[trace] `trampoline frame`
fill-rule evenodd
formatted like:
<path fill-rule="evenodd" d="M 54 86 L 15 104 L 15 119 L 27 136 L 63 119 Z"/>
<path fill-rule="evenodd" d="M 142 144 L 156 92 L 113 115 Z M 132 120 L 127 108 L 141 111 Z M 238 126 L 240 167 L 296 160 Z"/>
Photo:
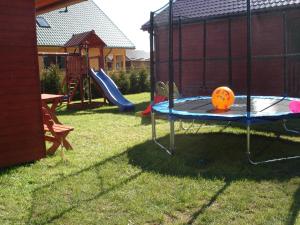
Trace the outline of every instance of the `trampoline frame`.
<path fill-rule="evenodd" d="M 165 150 L 168 154 L 173 155 L 175 152 L 175 124 L 176 118 L 171 114 L 174 107 L 174 103 L 173 94 L 174 90 L 173 86 L 174 80 L 173 51 L 173 0 L 169 0 L 169 3 L 165 6 L 169 8 L 168 20 L 169 42 L 169 57 L 168 61 L 169 79 L 169 114 L 168 118 L 169 124 L 170 134 L 168 147 L 160 143 L 157 138 L 156 127 L 156 112 L 152 109 L 151 113 L 152 135 L 152 139 L 161 149 Z M 262 161 L 256 161 L 252 159 L 251 142 L 251 88 L 252 66 L 252 29 L 251 0 L 245 0 L 247 8 L 246 12 L 247 24 L 247 80 L 246 78 L 247 86 L 247 95 L 246 135 L 247 138 L 246 151 L 247 158 L 250 164 L 257 165 L 293 159 L 299 159 L 300 155 L 291 156 L 279 158 L 275 158 Z M 154 66 L 154 18 L 155 12 L 150 12 L 150 27 L 149 31 L 150 35 L 150 68 L 151 100 L 151 105 L 154 106 L 154 95 L 155 87 Z M 286 58 L 287 54 L 286 41 L 286 30 L 284 36 L 284 44 L 285 48 L 284 61 L 284 91 L 286 97 Z M 287 127 L 286 118 L 282 119 L 283 128 L 288 132 L 295 134 L 300 135 L 300 130 L 294 130 Z M 179 40 L 183 39 L 181 38 L 181 17 L 179 16 L 178 24 L 179 26 Z M 182 77 L 180 75 L 179 79 L 179 90 L 182 91 Z M 182 124 L 182 119 L 180 119 L 180 128 L 184 129 L 188 129 L 191 127 L 184 128 Z M 179 47 L 179 52 L 182 52 L 182 44 L 180 40 Z M 182 66 L 180 62 L 179 66 L 180 74 L 182 73 Z M 286 28 L 286 16 L 284 13 L 284 25 Z M 231 77 L 229 77 L 229 81 L 231 84 Z M 165 7 L 163 7 L 157 11 L 160 11 Z M 229 56 L 229 61 L 232 59 Z M 201 126 L 197 131 L 198 132 L 200 130 Z M 206 22 L 204 19 L 204 26 Z M 181 58 L 181 53 L 179 57 Z"/>
<path fill-rule="evenodd" d="M 170 131 L 169 146 L 169 147 L 166 146 L 162 144 L 157 140 L 156 125 L 156 114 L 153 110 L 151 113 L 152 135 L 152 139 L 154 142 L 156 144 L 170 155 L 173 155 L 175 152 L 175 123 L 176 119 L 175 119 L 170 116 L 168 117 Z M 246 152 L 247 158 L 249 163 L 253 165 L 257 165 L 270 163 L 294 159 L 300 159 L 300 155 L 291 156 L 279 158 L 274 158 L 260 161 L 256 161 L 252 159 L 251 140 L 251 123 L 249 122 L 246 126 L 246 131 L 247 143 Z M 282 123 L 284 130 L 290 133 L 296 134 L 300 135 L 300 131 L 288 128 L 286 124 L 287 120 L 283 118 Z M 182 125 L 182 120 L 180 120 L 180 129 L 186 130 L 191 128 L 191 126 L 185 129 Z M 229 121 L 226 127 L 228 127 L 231 122 Z M 199 128 L 198 128 L 197 132 L 201 129 Z"/>

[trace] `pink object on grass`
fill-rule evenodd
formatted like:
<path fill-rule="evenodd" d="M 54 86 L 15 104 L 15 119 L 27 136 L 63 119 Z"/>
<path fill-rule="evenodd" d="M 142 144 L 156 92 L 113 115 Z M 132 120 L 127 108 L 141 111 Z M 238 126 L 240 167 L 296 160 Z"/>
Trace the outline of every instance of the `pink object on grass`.
<path fill-rule="evenodd" d="M 289 108 L 291 112 L 296 113 L 300 113 L 300 101 L 291 101 L 289 105 Z"/>

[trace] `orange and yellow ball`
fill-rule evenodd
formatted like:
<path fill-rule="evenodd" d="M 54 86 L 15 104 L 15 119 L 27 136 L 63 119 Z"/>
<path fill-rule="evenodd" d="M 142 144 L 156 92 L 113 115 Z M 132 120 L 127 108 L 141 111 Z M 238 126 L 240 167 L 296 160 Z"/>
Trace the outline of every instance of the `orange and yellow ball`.
<path fill-rule="evenodd" d="M 212 104 L 216 110 L 229 110 L 232 105 L 234 104 L 235 97 L 234 93 L 230 88 L 226 87 L 218 87 L 213 91 L 212 98 Z"/>

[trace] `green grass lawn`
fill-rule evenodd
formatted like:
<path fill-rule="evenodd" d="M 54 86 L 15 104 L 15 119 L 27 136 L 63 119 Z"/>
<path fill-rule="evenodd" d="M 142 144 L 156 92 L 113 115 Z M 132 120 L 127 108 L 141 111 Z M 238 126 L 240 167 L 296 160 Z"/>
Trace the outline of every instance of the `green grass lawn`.
<path fill-rule="evenodd" d="M 118 224 L 122 225 L 145 224 L 218 224 L 222 225 L 233 224 L 240 225 L 257 224 L 284 225 L 300 224 L 300 160 L 291 161 L 258 166 L 249 165 L 245 158 L 246 137 L 244 128 L 236 124 L 223 130 L 223 124 L 204 123 L 198 135 L 193 132 L 177 132 L 176 141 L 177 150 L 175 156 L 169 156 L 151 141 L 151 125 L 149 120 L 140 118 L 133 113 L 120 113 L 115 106 L 106 106 L 96 109 L 71 111 L 62 107 L 58 113 L 60 121 L 76 128 L 68 137 L 75 150 L 65 152 L 66 162 L 62 161 L 59 152 L 38 162 L 0 171 L 0 224 L 28 224 L 101 225 Z M 277 133 L 283 131 L 278 124 L 256 126 L 252 139 L 257 159 L 284 154 L 283 151 L 289 154 L 300 152 L 300 138 L 284 134 L 278 138 Z M 137 111 L 144 109 L 148 103 L 149 93 L 126 96 L 137 105 Z M 158 123 L 158 135 L 162 143 L 168 143 L 168 122 L 161 120 Z M 299 122 L 294 122 L 300 126 Z"/>

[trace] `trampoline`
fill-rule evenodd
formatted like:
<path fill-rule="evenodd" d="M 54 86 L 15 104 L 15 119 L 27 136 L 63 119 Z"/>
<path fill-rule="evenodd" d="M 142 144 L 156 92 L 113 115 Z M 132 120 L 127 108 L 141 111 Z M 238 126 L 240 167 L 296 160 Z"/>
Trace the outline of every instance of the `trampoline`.
<path fill-rule="evenodd" d="M 197 97 L 183 98 L 174 100 L 174 106 L 172 110 L 169 109 L 169 102 L 167 101 L 159 103 L 153 106 L 153 112 L 160 114 L 164 114 L 169 116 L 173 119 L 202 120 L 231 121 L 231 122 L 252 123 L 250 124 L 256 123 L 272 121 L 295 118 L 299 117 L 300 113 L 292 113 L 289 108 L 290 101 L 300 101 L 300 99 L 274 96 L 251 96 L 251 106 L 252 110 L 250 116 L 247 116 L 247 96 L 236 96 L 234 105 L 228 111 L 219 111 L 215 110 L 211 103 L 211 97 L 207 96 L 199 96 Z"/>
<path fill-rule="evenodd" d="M 264 13 L 271 13 L 275 11 L 276 4 L 268 5 L 266 1 L 260 0 L 242 0 L 226 2 L 222 0 L 208 1 L 197 0 L 187 2 L 183 0 L 169 0 L 168 4 L 156 11 L 150 13 L 150 21 L 145 25 L 150 35 L 150 67 L 152 140 L 169 154 L 175 154 L 175 122 L 184 120 L 195 121 L 202 121 L 211 120 L 243 123 L 246 128 L 246 152 L 249 162 L 254 165 L 300 158 L 300 155 L 258 161 L 254 161 L 251 150 L 251 125 L 258 123 L 267 123 L 281 120 L 286 131 L 296 134 L 300 134 L 298 130 L 289 129 L 286 124 L 289 119 L 300 118 L 300 113 L 292 113 L 289 106 L 292 101 L 300 101 L 299 95 L 300 91 L 300 55 L 299 34 L 297 26 L 293 22 L 293 15 L 287 10 L 298 8 L 289 1 L 285 1 L 285 7 L 277 7 L 278 13 L 274 16 L 280 16 L 278 25 L 282 31 L 279 36 L 272 33 L 271 28 L 274 24 L 269 25 L 264 18 L 269 18 L 269 14 L 264 17 Z M 211 98 L 208 93 L 202 95 L 196 94 L 184 94 L 202 90 L 214 89 L 220 86 L 228 86 L 237 94 L 234 104 L 228 111 L 216 111 L 211 104 Z M 169 122 L 170 134 L 169 147 L 159 143 L 156 134 L 156 114 L 162 114 L 167 116 Z M 168 81 L 168 101 L 155 104 L 155 84 L 160 81 Z M 185 97 L 174 99 L 174 84 L 178 84 L 180 93 Z M 266 94 L 267 91 L 273 91 L 275 89 L 282 94 Z M 189 85 L 193 91 L 186 90 Z M 295 36 L 288 36 L 296 31 Z M 267 47 L 263 43 L 272 44 Z"/>

